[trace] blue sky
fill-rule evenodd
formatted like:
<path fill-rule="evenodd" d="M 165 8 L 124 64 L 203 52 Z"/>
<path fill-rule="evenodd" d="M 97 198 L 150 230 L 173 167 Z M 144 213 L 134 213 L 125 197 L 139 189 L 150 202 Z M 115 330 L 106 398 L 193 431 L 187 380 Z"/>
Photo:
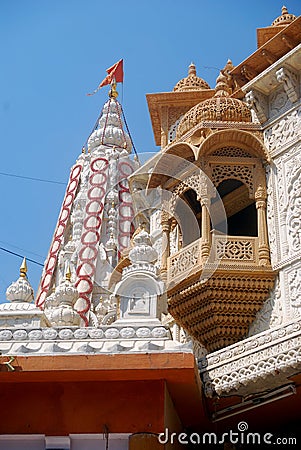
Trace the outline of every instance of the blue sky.
<path fill-rule="evenodd" d="M 91 92 L 106 75 L 105 69 L 123 57 L 125 76 L 121 98 L 128 124 L 138 153 L 156 151 L 145 97 L 145 93 L 170 91 L 178 80 L 186 76 L 188 64 L 194 60 L 199 75 L 214 87 L 219 68 L 223 67 L 229 57 L 236 66 L 256 49 L 256 28 L 267 26 L 281 13 L 282 0 L 225 1 L 221 0 L 151 0 L 118 0 L 112 1 L 94 0 L 0 0 L 0 31 L 1 53 L 0 88 L 0 129 L 1 161 L 0 172 L 55 181 L 63 184 L 47 183 L 0 175 L 1 209 L 0 232 L 0 246 L 41 262 L 45 260 L 57 219 L 70 169 L 81 150 L 107 97 L 107 87 L 91 98 L 85 94 Z M 5 300 L 5 289 L 18 276 L 21 260 L 0 250 L 0 302 Z M 30 280 L 36 292 L 41 272 L 41 267 L 28 262 Z M 300 0 L 290 0 L 285 3 L 289 11 L 297 15 L 301 14 Z"/>

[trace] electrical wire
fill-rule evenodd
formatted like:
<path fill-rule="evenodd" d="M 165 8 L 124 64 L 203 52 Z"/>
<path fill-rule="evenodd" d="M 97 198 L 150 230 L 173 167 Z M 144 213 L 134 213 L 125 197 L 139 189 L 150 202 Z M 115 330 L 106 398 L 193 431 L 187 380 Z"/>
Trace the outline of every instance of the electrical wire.
<path fill-rule="evenodd" d="M 21 258 L 22 258 L 23 260 L 24 256 L 19 254 L 15 252 L 13 252 L 3 247 L 0 247 L 0 251 L 1 250 L 8 253 Z M 45 265 L 41 263 L 32 259 L 26 257 L 26 260 L 35 264 L 43 267 Z"/>
<path fill-rule="evenodd" d="M 43 255 L 33 252 L 23 248 L 17 246 L 9 242 L 4 241 L 0 240 L 0 244 L 1 244 L 7 247 L 11 247 L 21 251 L 27 254 L 29 253 L 30 254 L 36 256 L 40 258 L 43 258 Z"/>
<path fill-rule="evenodd" d="M 32 181 L 35 181 L 48 183 L 64 185 L 66 186 L 67 184 L 68 183 L 56 181 L 52 180 L 36 178 L 34 177 L 30 177 L 19 175 L 9 173 L 1 172 L 0 171 L 0 175 L 12 177 L 18 178 L 25 179 Z"/>
<path fill-rule="evenodd" d="M 125 116 L 124 112 L 122 107 L 121 106 L 122 115 L 126 129 L 131 141 L 133 148 L 135 154 L 139 162 L 139 159 L 138 154 L 136 149 L 130 132 Z"/>

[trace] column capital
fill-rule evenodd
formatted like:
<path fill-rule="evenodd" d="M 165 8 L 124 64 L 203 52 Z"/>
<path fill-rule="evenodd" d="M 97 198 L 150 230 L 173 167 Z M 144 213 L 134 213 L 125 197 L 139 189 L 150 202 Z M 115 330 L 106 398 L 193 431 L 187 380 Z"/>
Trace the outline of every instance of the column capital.
<path fill-rule="evenodd" d="M 171 218 L 169 213 L 165 211 L 162 211 L 161 214 L 161 222 L 162 228 L 168 226 L 168 230 L 170 227 L 170 220 Z"/>
<path fill-rule="evenodd" d="M 255 197 L 256 203 L 260 200 L 265 201 L 267 197 L 267 195 L 266 188 L 261 184 L 259 184 L 257 188 L 255 193 Z"/>

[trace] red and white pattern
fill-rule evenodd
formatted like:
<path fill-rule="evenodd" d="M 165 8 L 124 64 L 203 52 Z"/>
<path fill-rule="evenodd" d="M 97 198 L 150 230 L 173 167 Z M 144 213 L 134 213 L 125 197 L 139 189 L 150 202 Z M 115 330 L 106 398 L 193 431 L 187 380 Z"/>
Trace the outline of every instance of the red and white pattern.
<path fill-rule="evenodd" d="M 68 220 L 70 216 L 71 211 L 78 186 L 82 169 L 82 165 L 77 163 L 71 170 L 69 181 L 60 213 L 53 239 L 46 261 L 36 301 L 36 305 L 39 307 L 43 307 L 48 292 L 51 285 L 52 279 L 57 262 L 59 252 Z"/>
<path fill-rule="evenodd" d="M 79 293 L 79 299 L 76 304 L 76 309 L 87 327 L 89 322 L 87 315 L 89 311 L 91 303 L 90 299 L 92 292 L 98 252 L 98 245 L 100 241 L 100 234 L 103 217 L 105 197 L 108 179 L 108 160 L 102 157 L 98 157 L 91 161 L 88 193 L 87 195 L 88 199 L 85 210 L 85 215 L 81 240 L 81 247 L 79 253 L 79 258 L 76 272 L 77 276 L 76 286 Z"/>
<path fill-rule="evenodd" d="M 120 160 L 118 164 L 119 185 L 119 207 L 118 211 L 119 215 L 118 226 L 118 247 L 119 257 L 122 251 L 128 247 L 130 243 L 130 239 L 133 226 L 134 212 L 130 191 L 128 185 L 128 177 L 133 173 L 133 169 L 132 165 L 129 160 Z"/>

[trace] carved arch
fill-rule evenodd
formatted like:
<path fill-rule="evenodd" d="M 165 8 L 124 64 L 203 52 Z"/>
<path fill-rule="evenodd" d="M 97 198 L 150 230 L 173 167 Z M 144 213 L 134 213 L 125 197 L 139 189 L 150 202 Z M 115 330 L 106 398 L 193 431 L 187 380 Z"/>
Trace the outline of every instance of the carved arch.
<path fill-rule="evenodd" d="M 199 174 L 193 174 L 175 186 L 172 191 L 172 195 L 170 201 L 169 213 L 172 215 L 174 214 L 175 210 L 176 203 L 178 198 L 187 191 L 191 189 L 195 192 L 196 192 L 198 198 L 200 198 L 201 194 L 201 182 Z"/>
<path fill-rule="evenodd" d="M 160 185 L 162 186 L 167 179 L 171 178 L 177 178 L 177 176 L 186 165 L 188 169 L 188 167 L 194 163 L 196 159 L 197 149 L 196 147 L 192 145 L 185 142 L 180 142 L 169 145 L 164 151 L 157 160 L 156 164 L 153 168 L 149 178 L 148 184 L 148 188 L 154 188 Z"/>
<path fill-rule="evenodd" d="M 234 146 L 253 154 L 254 157 L 263 159 L 269 162 L 270 158 L 268 151 L 264 145 L 262 141 L 253 134 L 249 132 L 235 129 L 227 129 L 225 130 L 217 131 L 206 138 L 203 142 L 199 148 L 197 155 L 197 161 L 202 157 L 207 156 L 211 154 L 219 148 L 227 146 Z"/>
<path fill-rule="evenodd" d="M 250 198 L 254 198 L 255 193 L 254 184 L 254 173 L 252 166 L 245 166 L 239 164 L 235 165 L 214 165 L 212 168 L 211 179 L 216 188 L 224 181 L 230 179 L 234 179 L 239 181 L 243 183 L 248 189 Z"/>

